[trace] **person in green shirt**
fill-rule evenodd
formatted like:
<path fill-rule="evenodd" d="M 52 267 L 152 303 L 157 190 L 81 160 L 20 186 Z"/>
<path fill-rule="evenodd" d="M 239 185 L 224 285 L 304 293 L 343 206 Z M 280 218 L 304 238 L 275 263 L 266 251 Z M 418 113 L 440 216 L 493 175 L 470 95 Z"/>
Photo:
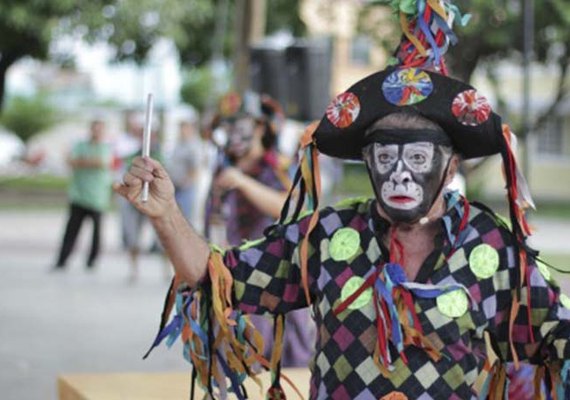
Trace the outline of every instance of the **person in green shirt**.
<path fill-rule="evenodd" d="M 88 268 L 92 268 L 99 254 L 101 237 L 101 218 L 103 213 L 110 206 L 112 177 L 111 173 L 112 153 L 110 145 L 104 142 L 105 130 L 105 124 L 102 120 L 96 119 L 90 123 L 90 136 L 88 140 L 75 143 L 69 158 L 68 163 L 72 170 L 72 176 L 68 191 L 69 203 L 69 215 L 55 268 L 64 269 L 67 260 L 72 251 L 83 222 L 88 216 L 93 222 L 93 231 L 90 249 L 86 264 Z"/>

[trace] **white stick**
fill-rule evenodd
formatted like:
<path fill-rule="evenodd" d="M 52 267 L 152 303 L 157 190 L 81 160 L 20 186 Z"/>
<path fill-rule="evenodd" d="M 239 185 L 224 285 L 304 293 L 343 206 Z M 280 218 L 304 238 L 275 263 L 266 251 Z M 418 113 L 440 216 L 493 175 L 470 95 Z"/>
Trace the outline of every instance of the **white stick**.
<path fill-rule="evenodd" d="M 144 132 L 143 138 L 142 157 L 150 157 L 150 150 L 151 134 L 153 103 L 153 97 L 152 93 L 149 93 L 147 99 Z M 144 181 L 141 196 L 142 203 L 148 201 L 149 189 L 149 183 Z"/>

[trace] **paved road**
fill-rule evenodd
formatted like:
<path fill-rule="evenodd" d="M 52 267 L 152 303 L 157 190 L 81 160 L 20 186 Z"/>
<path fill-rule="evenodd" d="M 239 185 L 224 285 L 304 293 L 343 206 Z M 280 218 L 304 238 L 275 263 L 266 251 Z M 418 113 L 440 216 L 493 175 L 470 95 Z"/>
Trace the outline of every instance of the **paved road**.
<path fill-rule="evenodd" d="M 75 372 L 154 371 L 185 371 L 189 368 L 182 359 L 178 344 L 173 350 L 157 349 L 148 360 L 142 361 L 141 356 L 146 350 L 155 333 L 164 295 L 168 285 L 164 277 L 164 268 L 161 258 L 148 254 L 143 261 L 140 280 L 134 284 L 128 282 L 128 265 L 126 255 L 120 251 L 117 240 L 119 236 L 116 215 L 109 215 L 104 223 L 104 255 L 96 271 L 88 273 L 83 266 L 89 230 L 84 228 L 68 271 L 61 273 L 49 273 L 49 267 L 53 262 L 63 228 L 65 215 L 58 211 L 18 212 L 0 211 L 0 397 L 7 400 L 56 399 L 56 378 L 58 374 Z M 570 225 L 547 220 L 536 220 L 537 234 L 533 242 L 537 247 L 556 253 L 570 253 L 567 244 L 570 233 Z M 570 284 L 564 289 L 570 294 Z"/>
<path fill-rule="evenodd" d="M 118 235 L 115 216 L 109 216 L 105 222 L 105 252 L 97 271 L 87 272 L 83 266 L 89 229 L 83 229 L 75 256 L 70 260 L 69 270 L 62 273 L 50 273 L 49 268 L 53 262 L 63 227 L 64 215 L 56 212 L 12 213 L 0 211 L 0 398 L 8 400 L 56 399 L 56 378 L 58 374 L 74 372 L 153 371 L 188 370 L 187 364 L 182 359 L 180 346 L 169 350 L 165 348 L 158 349 L 144 362 L 141 358 L 154 337 L 163 301 L 163 297 L 168 285 L 164 276 L 164 265 L 156 255 L 148 255 L 143 259 L 140 278 L 135 284 L 129 283 L 127 258 L 120 250 L 115 241 Z"/>

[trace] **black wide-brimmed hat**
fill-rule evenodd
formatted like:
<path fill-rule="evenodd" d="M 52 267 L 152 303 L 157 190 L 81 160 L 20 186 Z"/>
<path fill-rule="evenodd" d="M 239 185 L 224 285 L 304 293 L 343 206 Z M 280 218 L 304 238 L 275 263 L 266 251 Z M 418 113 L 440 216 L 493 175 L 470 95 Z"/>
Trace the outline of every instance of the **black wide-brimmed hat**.
<path fill-rule="evenodd" d="M 365 132 L 377 120 L 394 113 L 415 113 L 438 124 L 449 136 L 455 149 L 466 159 L 499 153 L 503 147 L 503 137 L 501 119 L 492 109 L 486 98 L 470 85 L 435 72 L 413 67 L 391 67 L 373 74 L 361 80 L 339 95 L 331 102 L 313 135 L 314 141 L 319 151 L 331 156 L 346 159 L 361 159 Z"/>

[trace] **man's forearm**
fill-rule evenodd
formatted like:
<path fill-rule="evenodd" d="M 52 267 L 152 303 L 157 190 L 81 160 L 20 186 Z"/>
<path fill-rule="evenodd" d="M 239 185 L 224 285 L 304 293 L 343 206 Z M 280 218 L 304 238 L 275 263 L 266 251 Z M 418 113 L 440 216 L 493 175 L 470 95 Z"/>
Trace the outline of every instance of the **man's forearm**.
<path fill-rule="evenodd" d="M 207 262 L 210 251 L 208 244 L 189 224 L 183 216 L 178 207 L 174 206 L 171 211 L 164 216 L 159 218 L 151 218 L 151 221 L 160 239 L 162 244 L 174 267 L 177 274 L 193 288 L 206 275 L 207 267 Z"/>

